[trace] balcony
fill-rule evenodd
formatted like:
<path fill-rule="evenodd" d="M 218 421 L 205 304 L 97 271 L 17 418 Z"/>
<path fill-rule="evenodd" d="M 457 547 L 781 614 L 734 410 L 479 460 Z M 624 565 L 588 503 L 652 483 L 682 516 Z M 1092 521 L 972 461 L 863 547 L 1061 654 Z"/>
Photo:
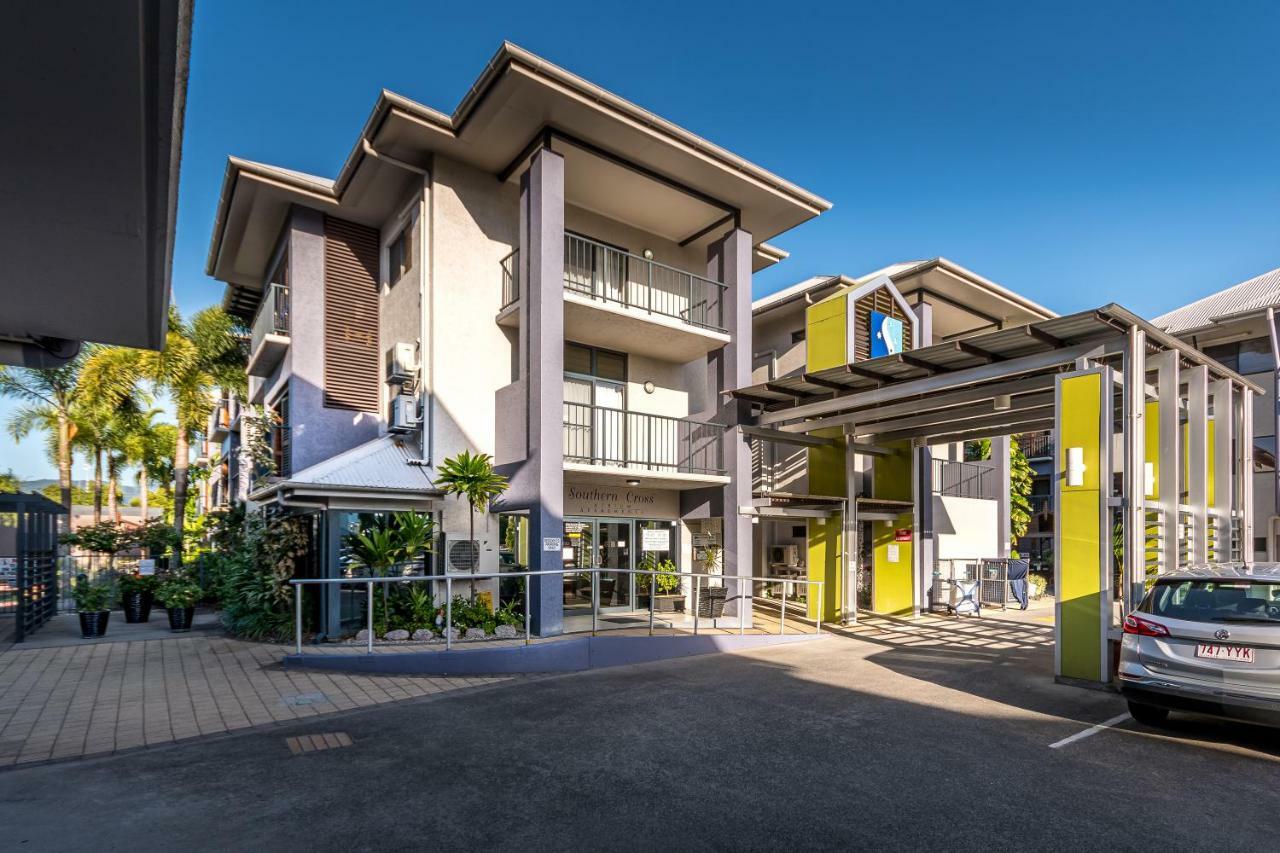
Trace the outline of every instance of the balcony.
<path fill-rule="evenodd" d="M 1047 432 L 1029 433 L 1018 436 L 1017 441 L 1026 459 L 1048 459 L 1054 457 L 1054 444 L 1052 434 Z"/>
<path fill-rule="evenodd" d="M 989 463 L 933 459 L 932 464 L 932 489 L 934 493 L 944 496 L 995 500 L 998 496 L 999 480 L 998 468 Z"/>
<path fill-rule="evenodd" d="M 215 442 L 220 442 L 227 436 L 231 423 L 230 400 L 222 398 L 215 402 L 214 408 L 210 414 L 207 424 L 206 434 L 209 440 Z"/>
<path fill-rule="evenodd" d="M 564 247 L 565 337 L 586 344 L 602 346 L 670 361 L 687 362 L 724 346 L 730 340 L 725 324 L 726 285 L 577 235 L 566 234 Z M 518 250 L 501 261 L 502 292 L 499 325 L 518 326 L 521 286 Z"/>
<path fill-rule="evenodd" d="M 292 474 L 291 453 L 291 432 L 288 426 L 275 425 L 267 428 L 265 439 L 265 449 L 269 454 L 271 463 L 267 464 L 265 459 L 256 459 L 253 468 L 255 484 L 274 478 L 286 479 Z"/>
<path fill-rule="evenodd" d="M 269 377 L 279 364 L 290 344 L 290 300 L 288 286 L 279 284 L 273 284 L 268 287 L 253 321 L 250 340 L 250 355 L 247 371 L 249 375 L 262 378 Z"/>
<path fill-rule="evenodd" d="M 727 475 L 724 454 L 724 426 L 584 404 L 564 403 L 564 457 L 567 470 L 577 466 L 592 466 L 617 469 L 624 475 L 640 471 L 651 472 L 676 480 L 695 478 L 723 480 Z"/>

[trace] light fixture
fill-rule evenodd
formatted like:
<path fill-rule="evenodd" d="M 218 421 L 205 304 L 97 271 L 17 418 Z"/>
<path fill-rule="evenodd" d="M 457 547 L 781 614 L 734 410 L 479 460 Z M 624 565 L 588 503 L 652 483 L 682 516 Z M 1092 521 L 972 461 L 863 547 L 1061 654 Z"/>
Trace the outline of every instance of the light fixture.
<path fill-rule="evenodd" d="M 640 485 L 640 480 L 636 479 L 628 479 L 626 482 L 627 486 L 636 487 Z"/>
<path fill-rule="evenodd" d="M 642 253 L 643 257 L 647 260 L 653 260 L 654 254 L 652 250 L 648 248 L 645 248 Z"/>
<path fill-rule="evenodd" d="M 1083 486 L 1086 467 L 1083 455 L 1084 451 L 1083 447 L 1067 447 L 1066 482 L 1067 486 L 1078 487 Z"/>
<path fill-rule="evenodd" d="M 996 395 L 993 400 L 993 407 L 995 411 L 1007 411 L 1011 409 L 1012 405 L 1011 395 L 1005 394 Z"/>
<path fill-rule="evenodd" d="M 656 388 L 655 383 L 651 381 L 647 381 L 643 384 L 643 388 L 646 393 L 651 394 L 655 392 Z"/>

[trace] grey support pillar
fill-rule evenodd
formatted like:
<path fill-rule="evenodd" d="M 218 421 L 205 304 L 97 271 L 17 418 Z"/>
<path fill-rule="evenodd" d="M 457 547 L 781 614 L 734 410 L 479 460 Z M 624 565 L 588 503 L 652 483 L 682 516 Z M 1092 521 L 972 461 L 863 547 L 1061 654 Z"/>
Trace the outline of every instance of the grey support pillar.
<path fill-rule="evenodd" d="M 752 359 L 751 275 L 752 241 L 748 232 L 738 228 L 731 231 L 709 248 L 708 276 L 727 285 L 723 297 L 723 323 L 731 342 L 709 357 L 713 392 L 720 398 L 715 421 L 726 426 L 724 460 L 730 481 L 723 489 L 723 532 L 722 571 L 725 576 L 750 576 L 753 563 L 751 556 L 751 518 L 741 515 L 741 508 L 751 506 L 751 462 L 749 441 L 740 428 L 750 417 L 749 405 L 723 396 L 723 392 L 749 385 Z M 726 580 L 726 615 L 738 616 L 738 606 L 746 606 L 750 584 Z"/>
<path fill-rule="evenodd" d="M 1238 473 L 1237 503 L 1236 508 L 1240 514 L 1241 541 L 1241 560 L 1247 564 L 1252 564 L 1255 559 L 1253 518 L 1254 514 L 1253 491 L 1254 480 L 1253 457 L 1253 391 L 1246 386 L 1239 391 L 1237 441 L 1239 462 Z"/>
<path fill-rule="evenodd" d="M 912 311 L 916 319 L 914 325 L 915 332 L 913 336 L 914 341 L 913 348 L 923 348 L 933 344 L 932 325 L 932 318 L 933 306 L 927 303 L 919 302 L 912 306 Z"/>
<path fill-rule="evenodd" d="M 1186 370 L 1188 443 L 1187 454 L 1187 479 L 1186 484 L 1190 517 L 1190 529 L 1188 559 L 1191 564 L 1202 564 L 1207 561 L 1208 461 L 1207 430 L 1208 395 L 1207 368 L 1202 365 Z"/>
<path fill-rule="evenodd" d="M 1209 507 L 1209 517 L 1213 520 L 1214 532 L 1210 557 L 1215 562 L 1231 561 L 1231 543 L 1233 532 L 1233 498 L 1235 486 L 1235 469 L 1233 457 L 1234 429 L 1236 419 L 1232 383 L 1229 379 L 1220 379 L 1210 383 L 1214 427 L 1211 445 L 1209 449 L 1214 488 Z"/>
<path fill-rule="evenodd" d="M 562 156 L 545 148 L 536 153 L 521 180 L 521 258 L 526 284 L 521 295 L 523 360 L 526 365 L 528 478 L 525 482 L 530 521 L 530 568 L 536 570 L 563 569 L 562 550 L 564 481 L 563 472 L 563 362 L 564 340 L 563 318 L 564 242 L 564 162 Z M 559 634 L 563 627 L 563 586 L 561 576 L 549 575 L 529 578 L 532 631 L 541 636 Z"/>
<path fill-rule="evenodd" d="M 1157 374 L 1158 406 L 1157 500 L 1161 515 L 1159 573 L 1175 571 L 1180 566 L 1179 529 L 1180 481 L 1183 463 L 1180 415 L 1181 406 L 1180 353 L 1169 349 L 1152 358 Z"/>
<path fill-rule="evenodd" d="M 930 599 L 933 583 L 933 575 L 937 561 L 937 546 L 934 515 L 934 494 L 932 452 L 927 443 L 922 443 L 915 451 L 916 485 L 916 561 L 917 591 L 915 599 L 920 610 L 927 612 L 932 608 L 933 603 Z"/>
<path fill-rule="evenodd" d="M 1123 358 L 1123 419 L 1121 432 L 1123 467 L 1123 535 L 1124 573 L 1123 607 L 1125 615 L 1133 610 L 1143 595 L 1146 575 L 1146 531 L 1145 518 L 1146 478 L 1145 474 L 1146 338 L 1143 330 L 1135 328 L 1130 330 Z"/>
<path fill-rule="evenodd" d="M 997 483 L 997 515 L 999 528 L 996 556 L 1002 558 L 1010 556 L 1012 546 L 1011 505 L 1010 499 L 1011 477 L 1011 464 L 1010 460 L 1011 444 L 1011 437 L 1006 435 L 991 439 L 991 459 L 995 464 Z"/>

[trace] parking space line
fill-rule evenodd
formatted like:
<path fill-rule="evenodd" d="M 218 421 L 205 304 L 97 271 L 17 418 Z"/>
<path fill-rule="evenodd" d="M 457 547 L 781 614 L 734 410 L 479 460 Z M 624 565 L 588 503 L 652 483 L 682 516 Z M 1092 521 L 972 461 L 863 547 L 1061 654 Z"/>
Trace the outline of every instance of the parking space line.
<path fill-rule="evenodd" d="M 1131 718 L 1127 712 L 1100 723 L 1092 726 L 1082 731 L 1063 739 L 1049 745 L 1049 748 L 1056 749 L 1065 746 L 1083 739 L 1123 722 Z"/>

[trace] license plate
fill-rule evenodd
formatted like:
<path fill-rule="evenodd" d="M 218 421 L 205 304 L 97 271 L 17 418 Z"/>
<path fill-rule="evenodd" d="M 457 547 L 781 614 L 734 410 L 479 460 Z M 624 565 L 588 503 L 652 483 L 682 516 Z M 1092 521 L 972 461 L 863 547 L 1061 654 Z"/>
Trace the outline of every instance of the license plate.
<path fill-rule="evenodd" d="M 1254 663 L 1254 649 L 1250 647 L 1199 643 L 1196 649 L 1196 657 L 1220 660 L 1228 660 L 1246 663 Z"/>

